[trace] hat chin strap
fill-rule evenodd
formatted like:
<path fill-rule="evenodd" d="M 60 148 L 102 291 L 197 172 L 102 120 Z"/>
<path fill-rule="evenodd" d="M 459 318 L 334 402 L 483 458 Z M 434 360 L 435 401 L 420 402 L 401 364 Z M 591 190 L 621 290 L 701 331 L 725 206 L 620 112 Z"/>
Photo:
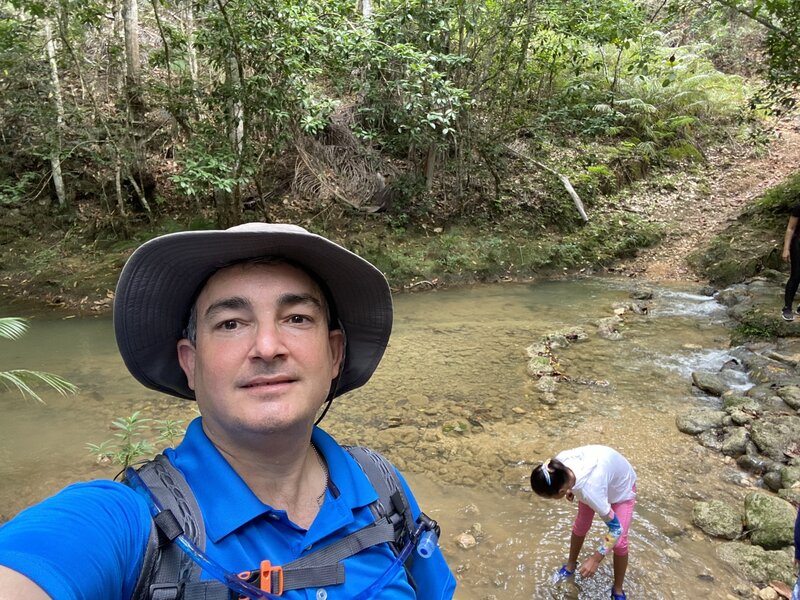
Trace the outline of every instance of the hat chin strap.
<path fill-rule="evenodd" d="M 322 412 L 314 423 L 315 427 L 319 424 L 325 416 L 330 408 L 337 391 L 343 370 L 344 370 L 345 360 L 347 349 L 347 340 L 345 330 L 341 322 L 337 318 L 338 328 L 342 333 L 343 345 L 343 354 L 339 369 L 337 376 L 333 379 L 328 396 L 324 402 L 325 406 Z"/>

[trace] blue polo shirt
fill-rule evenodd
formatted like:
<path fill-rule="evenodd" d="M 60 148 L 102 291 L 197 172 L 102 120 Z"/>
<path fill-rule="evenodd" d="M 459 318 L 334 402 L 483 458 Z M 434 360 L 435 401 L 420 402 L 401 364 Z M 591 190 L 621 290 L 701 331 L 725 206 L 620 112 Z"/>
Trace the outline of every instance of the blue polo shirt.
<path fill-rule="evenodd" d="M 331 479 L 322 507 L 308 531 L 290 522 L 285 511 L 274 509 L 259 500 L 206 437 L 199 417 L 190 424 L 182 444 L 165 452 L 170 461 L 184 474 L 202 510 L 206 531 L 206 555 L 232 573 L 258 568 L 264 558 L 280 566 L 328 545 L 375 521 L 368 506 L 377 499 L 377 494 L 353 458 L 320 428 L 313 429 L 312 440 L 327 462 Z M 151 527 L 151 518 L 144 499 L 128 487 L 115 482 L 100 480 L 69 486 L 56 495 L 24 511 L 0 528 L 0 563 L 27 576 L 57 600 L 86 599 L 129 599 L 134 589 Z M 345 583 L 335 586 L 288 591 L 282 595 L 288 600 L 327 598 L 331 600 L 352 599 L 382 576 L 396 558 L 386 543 L 345 559 Z M 397 569 L 380 595 L 380 599 L 449 599 L 454 595 L 455 581 L 439 549 L 429 559 L 414 559 L 410 571 L 419 591 L 415 594 L 403 569 Z M 401 476 L 415 519 L 420 512 L 417 503 Z M 202 579 L 212 579 L 204 572 Z"/>

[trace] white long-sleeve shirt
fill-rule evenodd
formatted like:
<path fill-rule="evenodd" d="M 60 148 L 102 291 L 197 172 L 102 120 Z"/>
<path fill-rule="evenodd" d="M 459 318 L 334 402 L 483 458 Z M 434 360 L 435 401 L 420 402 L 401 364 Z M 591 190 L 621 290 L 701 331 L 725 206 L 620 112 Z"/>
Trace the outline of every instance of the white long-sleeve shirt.
<path fill-rule="evenodd" d="M 611 504 L 633 499 L 637 495 L 633 489 L 636 479 L 636 473 L 625 457 L 612 448 L 600 445 L 588 445 L 560 452 L 556 457 L 574 473 L 576 481 L 572 491 L 576 498 L 590 507 L 603 518 L 611 512 Z"/>

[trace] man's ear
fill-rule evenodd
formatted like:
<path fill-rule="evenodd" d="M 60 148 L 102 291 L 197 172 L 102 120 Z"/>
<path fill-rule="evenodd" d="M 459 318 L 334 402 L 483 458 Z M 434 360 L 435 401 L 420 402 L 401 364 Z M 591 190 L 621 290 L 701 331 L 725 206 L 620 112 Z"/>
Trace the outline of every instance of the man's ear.
<path fill-rule="evenodd" d="M 331 379 L 333 379 L 339 376 L 344 358 L 345 344 L 344 339 L 344 333 L 342 329 L 338 329 L 329 331 L 329 341 L 331 353 L 333 359 Z"/>
<path fill-rule="evenodd" d="M 195 391 L 195 385 L 194 376 L 195 372 L 196 350 L 195 346 L 187 339 L 178 340 L 177 349 L 179 363 L 187 378 L 189 388 Z"/>

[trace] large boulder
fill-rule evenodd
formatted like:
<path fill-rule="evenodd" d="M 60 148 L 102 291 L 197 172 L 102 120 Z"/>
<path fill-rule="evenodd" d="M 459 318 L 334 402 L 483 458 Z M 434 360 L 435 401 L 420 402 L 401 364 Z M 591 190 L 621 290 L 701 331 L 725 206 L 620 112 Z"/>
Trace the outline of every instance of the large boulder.
<path fill-rule="evenodd" d="M 777 390 L 777 394 L 784 402 L 786 404 L 795 410 L 800 410 L 800 386 L 794 385 L 783 387 Z"/>
<path fill-rule="evenodd" d="M 745 527 L 749 530 L 751 542 L 768 550 L 776 550 L 790 546 L 793 542 L 793 534 L 796 511 L 790 503 L 778 497 L 761 492 L 752 492 L 745 497 Z"/>
<path fill-rule="evenodd" d="M 724 418 L 727 416 L 727 412 L 707 409 L 693 409 L 676 417 L 676 426 L 680 431 L 691 435 L 695 435 L 712 428 L 717 428 L 722 427 Z"/>
<path fill-rule="evenodd" d="M 787 461 L 790 446 L 800 438 L 800 416 L 793 416 L 773 414 L 768 414 L 752 423 L 751 430 L 751 437 L 761 453 L 776 461 Z"/>
<path fill-rule="evenodd" d="M 737 458 L 736 462 L 738 466 L 744 470 L 757 475 L 767 472 L 774 463 L 770 460 L 757 454 L 746 454 Z"/>
<path fill-rule="evenodd" d="M 780 469 L 781 479 L 781 488 L 798 488 L 800 491 L 800 465 L 796 466 L 787 466 Z"/>
<path fill-rule="evenodd" d="M 739 512 L 722 501 L 714 500 L 707 502 L 699 502 L 694 505 L 692 516 L 692 523 L 709 535 L 730 540 L 736 539 L 742 533 L 742 517 Z"/>
<path fill-rule="evenodd" d="M 778 496 L 787 501 L 796 506 L 800 504 L 800 486 L 793 488 L 783 488 L 778 491 Z M 0 519 L 0 525 L 2 522 Z"/>
<path fill-rule="evenodd" d="M 725 436 L 721 450 L 723 454 L 733 457 L 738 457 L 746 453 L 747 445 L 749 438 L 749 432 L 743 427 L 730 427 L 725 429 Z"/>
<path fill-rule="evenodd" d="M 757 400 L 753 398 L 733 393 L 727 393 L 722 396 L 724 408 L 730 413 L 734 410 L 748 411 L 755 413 L 759 411 L 761 407 Z"/>
<path fill-rule="evenodd" d="M 696 371 L 692 373 L 692 381 L 694 385 L 707 394 L 718 397 L 722 395 L 729 390 L 727 384 L 723 381 L 722 377 L 716 374 L 707 372 Z"/>
<path fill-rule="evenodd" d="M 752 380 L 761 383 L 785 381 L 793 378 L 795 374 L 794 368 L 781 362 L 767 358 L 763 356 L 752 360 L 748 366 L 748 370 Z"/>
<path fill-rule="evenodd" d="M 749 544 L 737 542 L 726 542 L 717 546 L 716 551 L 719 558 L 733 566 L 735 570 L 747 579 L 755 583 L 765 584 L 774 580 L 781 581 L 789 585 L 793 584 L 792 555 L 787 551 L 767 551 L 760 547 Z"/>

